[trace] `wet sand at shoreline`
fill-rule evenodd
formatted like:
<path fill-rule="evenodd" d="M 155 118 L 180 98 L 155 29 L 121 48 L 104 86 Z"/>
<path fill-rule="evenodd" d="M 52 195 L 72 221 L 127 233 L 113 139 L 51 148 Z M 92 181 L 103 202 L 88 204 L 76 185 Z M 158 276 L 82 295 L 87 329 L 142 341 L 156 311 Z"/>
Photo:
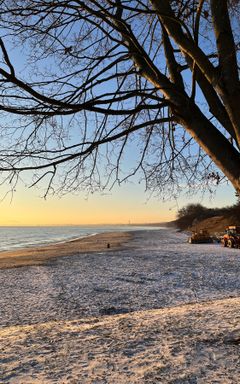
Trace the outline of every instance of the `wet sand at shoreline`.
<path fill-rule="evenodd" d="M 132 238 L 131 232 L 105 232 L 107 233 L 102 233 L 85 237 L 80 239 L 41 246 L 1 252 L 0 255 L 0 269 L 15 268 L 25 266 L 42 265 L 51 259 L 66 256 L 71 256 L 80 253 L 108 251 L 115 249 L 119 249 Z"/>

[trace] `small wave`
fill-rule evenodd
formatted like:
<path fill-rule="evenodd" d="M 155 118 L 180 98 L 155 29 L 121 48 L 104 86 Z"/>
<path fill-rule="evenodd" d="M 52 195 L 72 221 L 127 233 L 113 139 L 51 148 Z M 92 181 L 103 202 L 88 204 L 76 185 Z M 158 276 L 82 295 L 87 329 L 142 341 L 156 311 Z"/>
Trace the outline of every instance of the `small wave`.
<path fill-rule="evenodd" d="M 159 229 L 155 227 L 123 226 L 116 226 L 83 226 L 41 227 L 0 227 L 0 252 L 24 248 L 30 248 L 49 245 L 52 244 L 58 244 L 75 241 L 104 232 L 115 232 L 141 230 L 147 230 Z"/>

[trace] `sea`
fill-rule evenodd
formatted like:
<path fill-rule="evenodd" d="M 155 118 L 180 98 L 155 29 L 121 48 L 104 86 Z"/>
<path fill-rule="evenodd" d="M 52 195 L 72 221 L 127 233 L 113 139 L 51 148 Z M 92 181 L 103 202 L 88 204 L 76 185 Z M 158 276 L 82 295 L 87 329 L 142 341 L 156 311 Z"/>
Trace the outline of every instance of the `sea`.
<path fill-rule="evenodd" d="M 25 227 L 14 226 L 8 227 L 0 226 L 0 252 L 3 251 L 24 248 L 29 248 L 54 243 L 59 243 L 78 239 L 104 232 L 127 231 L 141 230 L 148 229 L 146 230 L 157 229 L 157 227 L 151 226 L 115 225 L 109 225 L 99 226 L 93 225 L 95 226 L 23 226 Z"/>

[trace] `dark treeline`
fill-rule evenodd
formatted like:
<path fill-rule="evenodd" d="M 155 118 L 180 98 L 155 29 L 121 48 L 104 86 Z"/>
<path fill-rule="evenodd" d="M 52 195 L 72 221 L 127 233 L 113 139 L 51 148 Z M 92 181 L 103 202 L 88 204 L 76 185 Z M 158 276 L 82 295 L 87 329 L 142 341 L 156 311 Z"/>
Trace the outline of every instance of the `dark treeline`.
<path fill-rule="evenodd" d="M 175 222 L 178 228 L 182 230 L 190 227 L 196 223 L 209 218 L 216 216 L 222 216 L 226 218 L 231 218 L 235 222 L 240 222 L 240 201 L 236 204 L 231 206 L 220 208 L 207 208 L 200 204 L 189 204 L 182 208 L 178 211 L 177 218 Z"/>

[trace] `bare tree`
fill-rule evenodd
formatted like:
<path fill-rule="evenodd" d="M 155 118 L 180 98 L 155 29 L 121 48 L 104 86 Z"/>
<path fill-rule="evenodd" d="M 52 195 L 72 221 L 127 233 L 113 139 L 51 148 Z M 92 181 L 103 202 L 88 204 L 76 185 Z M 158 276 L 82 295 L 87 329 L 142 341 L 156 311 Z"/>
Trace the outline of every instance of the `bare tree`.
<path fill-rule="evenodd" d="M 4 182 L 15 183 L 22 171 L 31 171 L 33 186 L 44 179 L 48 181 L 47 193 L 54 191 L 61 193 L 86 188 L 91 191 L 123 180 L 140 172 L 146 183 L 146 188 L 174 194 L 181 188 L 207 185 L 212 182 L 218 184 L 225 176 L 239 193 L 240 187 L 240 132 L 239 31 L 239 1 L 215 0 L 89 0 L 85 1 L 75 0 L 2 0 L 0 15 L 1 30 L 0 97 L 1 118 L 0 171 Z M 23 55 L 24 69 L 18 62 L 16 55 Z"/>

